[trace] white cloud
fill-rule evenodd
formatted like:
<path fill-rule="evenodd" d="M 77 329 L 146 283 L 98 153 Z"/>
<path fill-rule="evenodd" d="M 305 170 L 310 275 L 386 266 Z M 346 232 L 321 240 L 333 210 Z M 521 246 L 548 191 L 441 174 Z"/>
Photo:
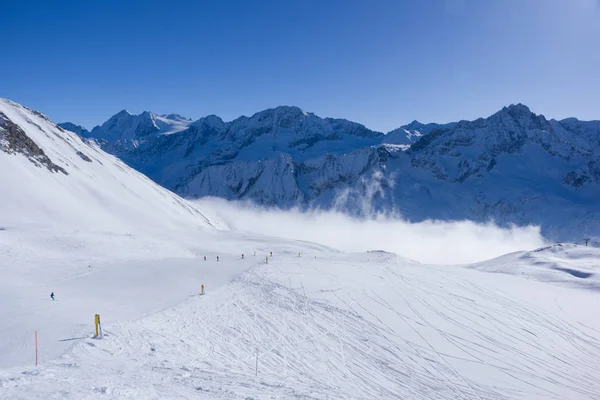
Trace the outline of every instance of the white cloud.
<path fill-rule="evenodd" d="M 450 222 L 428 221 L 420 223 L 409 223 L 399 218 L 376 215 L 366 219 L 357 219 L 340 212 L 308 211 L 291 210 L 287 211 L 261 208 L 246 202 L 230 202 L 220 199 L 210 199 L 206 198 L 197 201 L 202 208 L 211 209 L 233 229 L 280 237 L 310 241 L 347 251 L 386 250 L 423 263 L 450 264 L 460 264 L 481 261 L 519 250 L 529 250 L 546 245 L 538 227 L 514 227 L 510 229 L 503 229 L 491 223 L 479 224 L 470 221 Z"/>

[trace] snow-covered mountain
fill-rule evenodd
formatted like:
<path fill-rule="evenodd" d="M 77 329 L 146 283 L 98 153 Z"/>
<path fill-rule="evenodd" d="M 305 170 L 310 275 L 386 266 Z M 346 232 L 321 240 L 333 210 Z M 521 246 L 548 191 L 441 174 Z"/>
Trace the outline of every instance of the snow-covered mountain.
<path fill-rule="evenodd" d="M 58 124 L 62 128 L 75 132 L 86 138 L 91 137 L 106 142 L 124 141 L 140 139 L 155 135 L 170 134 L 185 130 L 193 121 L 178 114 L 159 115 L 149 112 L 144 112 L 138 115 L 134 115 L 125 110 L 122 110 L 100 126 L 96 126 L 91 132 L 80 126 L 70 122 L 66 122 Z"/>
<path fill-rule="evenodd" d="M 532 113 L 526 106 L 519 104 L 506 107 L 488 118 L 444 124 L 425 124 L 415 121 L 387 134 L 372 131 L 359 124 L 344 120 L 319 117 L 295 107 L 278 107 L 226 123 L 216 116 L 208 116 L 190 124 L 188 128 L 172 135 L 161 135 L 155 131 L 114 123 L 128 115 L 121 112 L 89 135 L 103 141 L 103 147 L 160 184 L 185 197 L 217 196 L 229 199 L 249 199 L 260 204 L 287 207 L 335 208 L 357 214 L 374 211 L 397 212 L 412 220 L 439 219 L 448 220 L 469 219 L 477 221 L 494 220 L 501 224 L 536 224 L 542 226 L 545 234 L 555 239 L 574 239 L 584 235 L 600 235 L 600 213 L 596 200 L 600 194 L 600 122 L 571 119 L 556 121 Z"/>

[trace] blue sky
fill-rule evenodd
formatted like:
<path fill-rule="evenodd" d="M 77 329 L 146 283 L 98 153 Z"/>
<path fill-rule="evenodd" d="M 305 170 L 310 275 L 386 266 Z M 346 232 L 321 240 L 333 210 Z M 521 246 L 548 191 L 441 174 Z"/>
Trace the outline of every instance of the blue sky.
<path fill-rule="evenodd" d="M 600 119 L 600 0 L 402 0 L 154 1 L 21 1 L 4 2 L 0 16 L 2 64 L 0 71 L 0 95 L 46 113 L 56 121 L 73 121 L 91 129 L 123 108 L 135 113 L 147 110 L 159 113 L 175 112 L 194 118 L 214 113 L 227 120 L 279 105 L 296 105 L 317 115 L 346 118 L 384 132 L 416 119 L 423 122 L 443 122 L 487 116 L 507 104 L 522 102 L 535 112 L 556 118 L 574 116 L 584 119 Z"/>

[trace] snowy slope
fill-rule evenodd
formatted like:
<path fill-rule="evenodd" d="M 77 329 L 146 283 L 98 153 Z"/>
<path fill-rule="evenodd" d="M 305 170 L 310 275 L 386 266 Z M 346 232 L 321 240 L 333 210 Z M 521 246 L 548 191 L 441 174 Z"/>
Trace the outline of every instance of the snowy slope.
<path fill-rule="evenodd" d="M 59 128 L 43 115 L 6 100 L 0 100 L 0 187 L 1 191 L 0 224 L 0 254 L 4 257 L 11 255 L 13 268 L 4 272 L 4 278 L 10 277 L 24 284 L 46 280 L 46 273 L 60 267 L 49 279 L 65 279 L 79 273 L 82 266 L 108 260 L 151 258 L 159 255 L 186 257 L 195 256 L 191 240 L 180 240 L 203 230 L 222 226 L 216 219 L 205 215 L 195 206 L 157 185 L 116 158 L 105 153 L 92 143 L 83 142 L 77 135 Z M 115 241 L 122 245 L 114 246 Z"/>
<path fill-rule="evenodd" d="M 566 243 L 559 243 L 554 245 L 537 249 L 532 251 L 513 253 L 487 262 L 474 264 L 470 267 L 484 271 L 515 275 L 520 275 L 545 282 L 557 282 L 562 284 L 596 291 L 600 290 L 600 249 L 592 247 L 587 247 Z"/>
<path fill-rule="evenodd" d="M 517 276 L 492 274 L 460 267 L 423 266 L 387 253 L 345 254 L 302 248 L 302 258 L 274 240 L 269 241 L 276 251 L 267 265 L 259 257 L 236 261 L 252 267 L 228 284 L 209 291 L 205 296 L 193 296 L 181 304 L 133 322 L 114 322 L 109 312 L 102 330 L 108 335 L 101 340 L 90 339 L 91 323 L 86 334 L 74 338 L 75 348 L 54 361 L 45 355 L 57 343 L 42 341 L 42 366 L 19 366 L 0 372 L 0 397 L 28 399 L 59 397 L 63 399 L 112 398 L 184 399 L 293 398 L 334 399 L 599 399 L 600 325 L 593 311 L 600 305 L 597 292 L 530 280 Z M 159 286 L 142 288 L 168 297 L 176 295 L 176 286 L 168 280 Z M 248 238 L 248 245 L 257 244 L 257 238 Z M 23 348 L 33 357 L 32 345 Z M 56 310 L 63 303 L 49 304 Z"/>
<path fill-rule="evenodd" d="M 77 332 L 82 324 L 81 304 L 76 301 L 66 314 L 49 314 L 56 326 L 46 331 L 40 315 L 50 310 L 23 307 L 31 298 L 43 305 L 52 290 L 59 296 L 72 292 L 95 301 L 102 296 L 115 296 L 119 289 L 133 300 L 130 285 L 144 286 L 140 276 L 158 274 L 161 269 L 148 264 L 156 258 L 185 258 L 171 267 L 162 281 L 184 282 L 190 272 L 181 265 L 197 257 L 198 239 L 203 232 L 224 227 L 214 218 L 207 217 L 196 207 L 154 183 L 116 158 L 105 153 L 94 143 L 82 141 L 80 137 L 57 126 L 41 114 L 7 100 L 0 100 L 0 263 L 2 278 L 0 282 L 0 355 L 0 367 L 29 358 L 20 349 L 25 336 L 36 329 L 55 342 Z M 125 308 L 121 304 L 107 307 L 122 316 L 142 316 Z M 147 298 L 147 311 L 173 304 L 173 298 L 165 304 Z M 134 260 L 140 268 L 121 271 L 122 263 Z M 58 356 L 71 343 L 64 343 L 47 354 Z M 90 280 L 89 288 L 81 292 L 80 282 Z M 35 320 L 26 318 L 31 311 L 36 315 Z M 115 284 L 115 278 L 123 283 L 120 289 Z M 116 273 L 107 276 L 103 268 Z M 86 305 L 85 316 L 90 312 Z"/>
<path fill-rule="evenodd" d="M 144 226 L 167 229 L 183 224 L 190 226 L 212 226 L 211 221 L 192 205 L 157 185 L 116 158 L 108 155 L 91 142 L 84 142 L 76 135 L 57 126 L 43 115 L 6 100 L 0 100 L 0 131 L 8 148 L 0 152 L 0 169 L 4 172 L 0 178 L 3 206 L 0 210 L 0 219 L 4 228 L 20 224 L 33 224 L 48 225 L 63 224 L 101 230 L 105 227 L 129 229 L 133 226 Z M 19 138 L 19 132 L 25 142 L 32 142 L 32 146 L 41 150 L 47 160 L 44 165 L 36 163 L 22 151 L 10 151 L 11 138 Z"/>

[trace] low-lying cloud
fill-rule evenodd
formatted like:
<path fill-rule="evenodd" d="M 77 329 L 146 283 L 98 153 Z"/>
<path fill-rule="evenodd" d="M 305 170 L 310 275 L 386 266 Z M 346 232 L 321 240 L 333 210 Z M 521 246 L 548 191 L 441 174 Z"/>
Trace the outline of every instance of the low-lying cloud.
<path fill-rule="evenodd" d="M 501 228 L 492 223 L 481 224 L 468 221 L 447 222 L 439 221 L 426 221 L 418 223 L 410 223 L 396 216 L 375 215 L 369 218 L 355 218 L 338 211 L 311 211 L 268 209 L 259 207 L 247 202 L 231 202 L 221 199 L 205 198 L 197 201 L 199 206 L 214 213 L 233 229 L 273 236 L 314 242 L 341 250 L 354 252 L 358 251 L 381 250 L 393 252 L 410 259 L 424 263 L 441 264 L 461 264 L 482 261 L 520 250 L 530 250 L 546 245 L 538 227 L 523 227 Z"/>

